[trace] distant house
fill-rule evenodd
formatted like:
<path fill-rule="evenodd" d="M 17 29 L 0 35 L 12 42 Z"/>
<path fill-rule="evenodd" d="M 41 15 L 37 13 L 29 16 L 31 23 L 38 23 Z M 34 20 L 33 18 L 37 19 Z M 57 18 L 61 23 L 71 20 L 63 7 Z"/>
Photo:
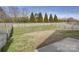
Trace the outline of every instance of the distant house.
<path fill-rule="evenodd" d="M 67 22 L 70 24 L 77 24 L 79 21 L 71 17 L 67 19 Z"/>

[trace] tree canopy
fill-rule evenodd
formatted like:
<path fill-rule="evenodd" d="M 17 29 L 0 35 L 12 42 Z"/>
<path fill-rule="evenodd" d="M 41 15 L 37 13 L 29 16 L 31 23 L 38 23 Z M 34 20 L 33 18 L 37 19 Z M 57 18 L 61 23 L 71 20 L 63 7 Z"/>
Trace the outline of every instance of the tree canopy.
<path fill-rule="evenodd" d="M 45 23 L 50 22 L 48 20 L 48 16 L 46 12 L 44 18 L 44 22 L 47 22 Z"/>
<path fill-rule="evenodd" d="M 49 17 L 49 22 L 54 22 L 54 20 L 51 13 Z"/>

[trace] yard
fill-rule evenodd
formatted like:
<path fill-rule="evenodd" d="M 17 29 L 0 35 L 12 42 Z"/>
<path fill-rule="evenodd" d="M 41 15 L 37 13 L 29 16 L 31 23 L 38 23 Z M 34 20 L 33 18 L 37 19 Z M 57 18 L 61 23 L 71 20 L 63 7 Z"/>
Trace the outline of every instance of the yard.
<path fill-rule="evenodd" d="M 22 26 L 14 27 L 13 32 L 13 34 L 10 40 L 6 46 L 4 47 L 3 51 L 8 51 L 10 52 L 15 51 L 13 52 L 18 51 L 34 51 L 37 47 L 37 46 L 43 42 L 45 38 L 46 39 L 49 35 L 51 35 L 54 29 L 56 29 L 56 27 L 51 25 L 46 25 L 42 26 L 32 26 L 26 27 Z"/>
<path fill-rule="evenodd" d="M 65 37 L 67 37 L 78 38 L 79 40 L 79 30 L 78 29 L 76 30 L 64 30 L 60 29 L 62 30 L 58 30 L 57 31 L 58 27 L 54 26 L 50 24 L 51 25 L 40 25 L 42 26 L 37 25 L 37 27 L 34 23 L 34 27 L 31 23 L 31 26 L 29 23 L 28 26 L 24 25 L 24 26 L 20 24 L 16 26 L 13 26 L 13 32 L 12 36 L 8 42 L 5 46 L 2 51 L 13 52 L 25 52 L 23 51 L 30 52 L 28 51 L 32 52 L 30 51 L 35 51 L 35 49 L 42 47 L 48 44 L 50 44 Z"/>

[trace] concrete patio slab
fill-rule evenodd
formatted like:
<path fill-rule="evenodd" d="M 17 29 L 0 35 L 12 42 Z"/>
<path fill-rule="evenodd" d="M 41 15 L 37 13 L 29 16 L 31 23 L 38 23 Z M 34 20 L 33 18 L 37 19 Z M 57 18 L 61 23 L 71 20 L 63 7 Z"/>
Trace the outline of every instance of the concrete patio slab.
<path fill-rule="evenodd" d="M 64 39 L 59 41 L 46 46 L 38 49 L 39 52 L 79 52 L 79 39 L 78 39 L 67 37 L 68 38 L 64 38 Z"/>

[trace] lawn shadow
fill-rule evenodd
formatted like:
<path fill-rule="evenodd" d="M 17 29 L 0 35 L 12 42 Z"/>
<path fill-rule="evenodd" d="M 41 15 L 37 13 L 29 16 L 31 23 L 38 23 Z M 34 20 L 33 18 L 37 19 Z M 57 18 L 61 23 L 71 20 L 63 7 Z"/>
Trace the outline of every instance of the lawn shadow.
<path fill-rule="evenodd" d="M 50 35 L 46 40 L 45 38 L 45 41 L 36 48 L 38 49 L 45 46 L 50 44 L 61 40 L 67 37 L 65 34 L 65 32 L 68 30 L 56 30 L 55 32 Z"/>

